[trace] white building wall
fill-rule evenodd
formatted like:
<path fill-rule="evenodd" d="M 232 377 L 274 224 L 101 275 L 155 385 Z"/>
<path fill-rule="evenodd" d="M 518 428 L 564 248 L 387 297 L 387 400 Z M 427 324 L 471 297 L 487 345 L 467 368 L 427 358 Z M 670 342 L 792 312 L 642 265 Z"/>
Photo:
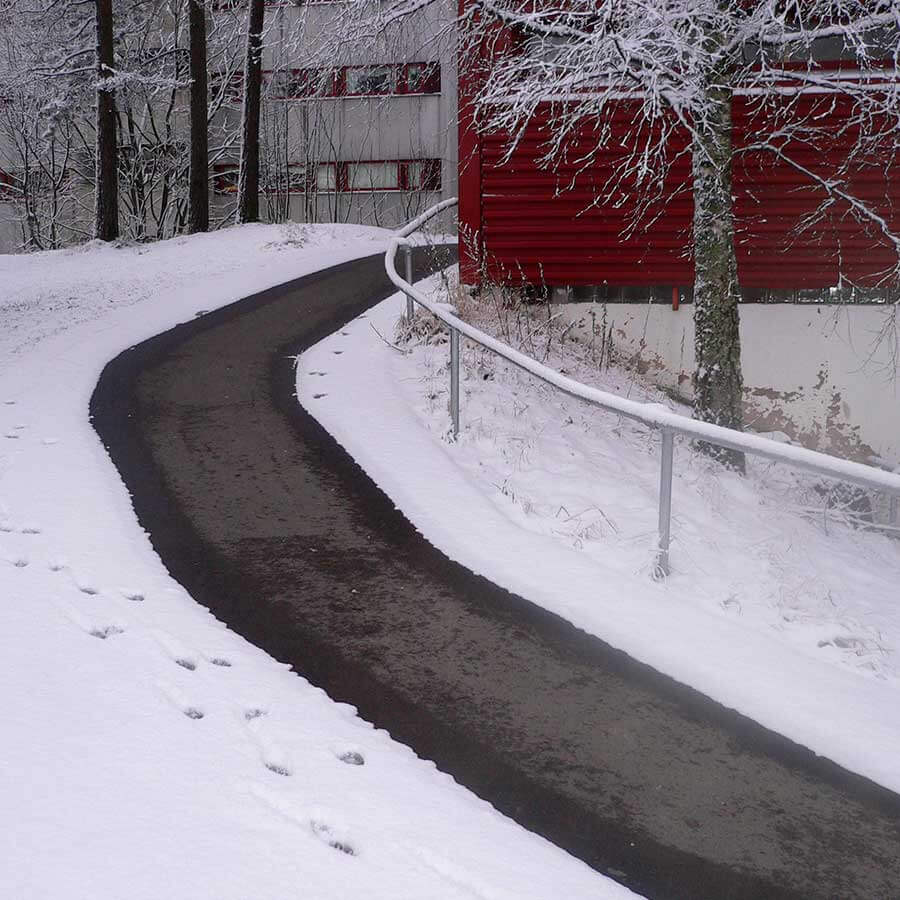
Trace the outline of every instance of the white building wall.
<path fill-rule="evenodd" d="M 740 307 L 745 421 L 755 432 L 779 431 L 809 447 L 861 460 L 900 466 L 900 318 L 897 308 L 876 305 L 744 304 Z M 595 341 L 609 339 L 619 360 L 687 400 L 691 400 L 691 377 L 694 367 L 693 305 L 685 304 L 676 312 L 667 304 L 575 303 L 559 307 L 580 324 L 574 330 L 585 340 L 590 340 L 593 324 Z"/>
<path fill-rule="evenodd" d="M 380 33 L 341 42 L 334 53 L 323 59 L 319 48 L 330 45 L 328 37 L 341 32 L 347 12 L 344 2 L 276 6 L 267 11 L 267 30 L 269 37 L 262 67 L 269 72 L 297 68 L 313 68 L 430 62 L 441 64 L 441 94 L 267 100 L 270 116 L 282 116 L 293 164 L 335 161 L 349 163 L 374 160 L 415 160 L 436 159 L 441 161 L 441 188 L 439 192 L 355 191 L 336 197 L 324 193 L 305 202 L 291 199 L 291 209 L 301 221 L 313 218 L 397 226 L 433 203 L 457 193 L 457 72 L 454 22 L 457 6 L 450 0 L 441 0 L 404 19 L 390 34 Z"/>

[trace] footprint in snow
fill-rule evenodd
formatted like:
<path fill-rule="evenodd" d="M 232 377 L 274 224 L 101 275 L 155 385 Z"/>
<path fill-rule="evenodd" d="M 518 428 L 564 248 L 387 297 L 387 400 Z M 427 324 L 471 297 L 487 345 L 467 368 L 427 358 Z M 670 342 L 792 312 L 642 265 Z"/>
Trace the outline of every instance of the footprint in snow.
<path fill-rule="evenodd" d="M 34 525 L 26 525 L 21 528 L 20 531 L 22 534 L 29 535 L 36 535 L 41 533 L 42 529 Z"/>
<path fill-rule="evenodd" d="M 305 812 L 296 808 L 294 804 L 280 792 L 276 792 L 264 784 L 253 784 L 250 789 L 252 793 L 270 809 L 302 828 L 308 828 L 314 836 L 330 847 L 350 856 L 358 856 L 358 851 L 345 831 L 325 822 L 317 811 Z"/>
<path fill-rule="evenodd" d="M 852 636 L 837 636 L 830 639 L 824 639 L 819 641 L 817 646 L 820 648 L 831 646 L 844 650 L 853 650 L 859 652 L 868 649 L 865 639 Z"/>
<path fill-rule="evenodd" d="M 159 688 L 173 706 L 189 719 L 198 720 L 204 718 L 205 714 L 204 710 L 199 706 L 190 702 L 182 691 L 173 685 L 166 685 L 160 684 Z"/>
<path fill-rule="evenodd" d="M 8 400 L 4 400 L 4 405 L 15 405 L 17 401 L 10 399 L 6 399 Z"/>
<path fill-rule="evenodd" d="M 124 597 L 128 600 L 132 602 L 144 602 L 145 598 L 144 594 L 139 592 L 131 591 L 126 590 L 122 592 Z"/>
<path fill-rule="evenodd" d="M 266 769 L 273 773 L 283 777 L 290 777 L 292 773 L 292 766 L 288 755 L 279 745 L 260 730 L 261 724 L 257 721 L 267 715 L 267 711 L 257 708 L 244 710 L 244 717 L 246 724 L 246 731 L 259 750 L 261 760 Z"/>
<path fill-rule="evenodd" d="M 100 624 L 95 617 L 85 613 L 83 606 L 79 606 L 65 600 L 59 600 L 58 606 L 67 618 L 75 625 L 88 635 L 103 640 L 125 633 L 125 627 L 115 623 Z"/>
<path fill-rule="evenodd" d="M 116 625 L 108 625 L 106 626 L 93 628 L 89 632 L 90 635 L 100 639 L 105 640 L 110 637 L 125 633 L 125 629 Z"/>
<path fill-rule="evenodd" d="M 349 765 L 360 766 L 364 765 L 365 760 L 362 754 L 356 751 L 346 751 L 338 756 L 339 760 Z"/>
<path fill-rule="evenodd" d="M 59 439 L 55 437 L 47 437 L 42 440 L 43 445 L 53 445 L 58 443 Z"/>
<path fill-rule="evenodd" d="M 263 764 L 267 770 L 282 777 L 291 777 L 293 773 L 289 758 L 286 752 L 274 741 L 262 734 L 254 734 L 253 736 L 259 748 Z"/>
<path fill-rule="evenodd" d="M 310 827 L 314 835 L 325 843 L 330 847 L 351 856 L 355 856 L 357 852 L 351 843 L 344 838 L 336 836 L 332 828 L 326 824 L 316 820 L 310 820 Z"/>
<path fill-rule="evenodd" d="M 3 436 L 8 439 L 17 439 L 21 436 L 20 435 L 14 432 L 8 432 L 3 434 Z"/>
<path fill-rule="evenodd" d="M 78 584 L 79 591 L 85 594 L 90 596 L 94 596 L 98 594 L 99 590 L 91 585 L 83 584 Z"/>
<path fill-rule="evenodd" d="M 338 355 L 344 354 L 343 353 L 344 351 L 342 350 L 332 350 L 333 354 Z"/>
<path fill-rule="evenodd" d="M 15 531 L 15 527 L 10 523 L 6 521 L 0 521 L 0 532 L 7 533 L 11 533 Z"/>
<path fill-rule="evenodd" d="M 226 658 L 217 656 L 209 659 L 209 661 L 212 665 L 220 667 L 228 668 L 232 666 L 232 663 Z"/>
<path fill-rule="evenodd" d="M 153 630 L 153 636 L 167 656 L 177 665 L 189 671 L 194 671 L 198 666 L 199 655 L 186 647 L 173 636 L 160 630 Z"/>
<path fill-rule="evenodd" d="M 23 568 L 29 566 L 29 560 L 24 557 L 18 557 L 11 560 L 12 565 L 17 568 Z"/>
<path fill-rule="evenodd" d="M 313 394 L 313 399 L 319 399 L 324 398 L 328 396 L 327 393 L 315 393 L 317 394 Z"/>
<path fill-rule="evenodd" d="M 55 560 L 48 563 L 48 567 L 50 571 L 57 572 L 62 571 L 68 567 L 64 561 Z"/>

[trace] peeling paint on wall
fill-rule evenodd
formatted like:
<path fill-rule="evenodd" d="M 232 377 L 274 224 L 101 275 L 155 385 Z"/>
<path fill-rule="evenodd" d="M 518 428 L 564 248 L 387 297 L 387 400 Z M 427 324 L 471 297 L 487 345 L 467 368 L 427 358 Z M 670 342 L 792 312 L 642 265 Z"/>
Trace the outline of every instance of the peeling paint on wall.
<path fill-rule="evenodd" d="M 875 305 L 843 306 L 780 304 L 744 304 L 740 308 L 745 423 L 756 432 L 779 432 L 802 445 L 865 462 L 900 467 L 900 327 L 896 309 Z M 610 340 L 614 359 L 682 400 L 691 401 L 694 337 L 691 305 L 683 305 L 677 312 L 666 304 L 572 303 L 559 306 L 574 324 L 572 332 L 583 340 Z M 593 333 L 602 326 L 603 335 Z"/>

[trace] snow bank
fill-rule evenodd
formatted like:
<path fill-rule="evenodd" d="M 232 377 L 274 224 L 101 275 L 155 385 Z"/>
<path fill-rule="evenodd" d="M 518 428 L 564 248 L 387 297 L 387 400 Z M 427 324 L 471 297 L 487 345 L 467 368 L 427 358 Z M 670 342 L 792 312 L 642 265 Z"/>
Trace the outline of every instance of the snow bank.
<path fill-rule="evenodd" d="M 677 441 L 671 577 L 664 583 L 652 582 L 659 466 L 659 437 L 639 424 L 569 398 L 472 346 L 464 347 L 460 441 L 449 442 L 447 347 L 428 345 L 405 356 L 386 346 L 376 334 L 391 335 L 405 302 L 399 294 L 300 357 L 297 395 L 433 544 L 457 561 L 660 670 L 844 766 L 900 791 L 900 683 L 896 655 L 900 640 L 900 543 L 879 535 L 853 529 L 825 510 L 818 480 L 751 458 L 748 479 L 724 472 Z M 673 403 L 621 372 L 573 371 L 571 359 L 552 361 L 571 376 L 627 398 L 659 403 L 661 418 L 673 416 Z M 315 400 L 303 372 L 328 368 L 328 395 Z M 364 396 L 371 414 L 360 420 L 341 401 L 348 396 Z M 340 343 L 341 357 L 330 353 Z"/>
<path fill-rule="evenodd" d="M 0 256 L 0 666 L 5 725 L 0 780 L 4 896 L 34 899 L 201 898 L 276 900 L 294 896 L 322 898 L 471 898 L 626 897 L 630 893 L 515 825 L 403 747 L 224 627 L 169 577 L 134 516 L 126 491 L 87 419 L 89 398 L 104 364 L 127 347 L 216 306 L 333 263 L 385 250 L 387 232 L 356 227 L 246 226 L 147 246 L 118 249 L 99 245 L 31 256 Z"/>

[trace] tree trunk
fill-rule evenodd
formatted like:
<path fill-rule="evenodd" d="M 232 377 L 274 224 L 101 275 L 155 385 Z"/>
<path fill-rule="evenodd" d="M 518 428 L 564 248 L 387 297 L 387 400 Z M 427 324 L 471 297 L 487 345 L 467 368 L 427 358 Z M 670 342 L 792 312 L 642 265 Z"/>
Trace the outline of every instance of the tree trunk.
<path fill-rule="evenodd" d="M 259 138 L 260 120 L 262 35 L 264 20 L 264 0 L 250 0 L 248 19 L 247 50 L 245 70 L 242 127 L 242 141 L 239 173 L 237 223 L 259 222 Z"/>
<path fill-rule="evenodd" d="M 104 241 L 113 241 L 119 237 L 117 171 L 118 165 L 115 98 L 111 79 L 113 75 L 114 57 L 112 0 L 96 0 L 95 8 L 96 24 L 97 95 L 95 171 L 95 237 Z"/>
<path fill-rule="evenodd" d="M 189 48 L 191 81 L 190 94 L 190 145 L 189 206 L 189 233 L 208 232 L 209 224 L 208 130 L 207 40 L 206 31 L 206 13 L 203 0 L 189 0 Z"/>
<path fill-rule="evenodd" d="M 717 86 L 708 90 L 708 116 L 698 127 L 692 150 L 694 209 L 693 236 L 695 267 L 694 302 L 695 339 L 694 412 L 699 419 L 738 430 L 742 429 L 742 382 L 738 303 L 740 295 L 734 246 L 734 224 L 731 175 L 732 154 L 731 89 Z M 730 467 L 744 471 L 743 453 L 700 442 L 703 450 Z M 716 78 L 719 84 L 725 83 L 725 78 Z"/>

